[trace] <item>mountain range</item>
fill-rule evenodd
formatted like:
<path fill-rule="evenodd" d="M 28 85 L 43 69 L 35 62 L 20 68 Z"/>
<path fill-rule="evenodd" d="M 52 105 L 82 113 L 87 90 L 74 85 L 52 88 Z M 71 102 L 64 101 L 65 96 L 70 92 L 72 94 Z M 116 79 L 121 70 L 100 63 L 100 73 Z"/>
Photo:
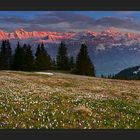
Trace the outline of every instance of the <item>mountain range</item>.
<path fill-rule="evenodd" d="M 58 46 L 61 41 L 65 41 L 66 45 L 68 49 L 68 54 L 71 55 L 76 56 L 79 51 L 81 43 L 84 42 L 87 44 L 90 57 L 94 63 L 96 70 L 97 75 L 105 74 L 103 75 L 105 75 L 117 73 L 123 69 L 127 68 L 128 67 L 132 67 L 138 65 L 140 65 L 140 33 L 130 32 L 124 32 L 119 30 L 115 28 L 109 28 L 100 32 L 89 31 L 77 32 L 62 32 L 40 31 L 33 31 L 29 32 L 24 30 L 25 29 L 18 29 L 12 32 L 8 32 L 3 30 L 0 30 L 0 40 L 9 39 L 12 45 L 11 45 L 13 49 L 15 49 L 17 41 L 18 41 L 22 44 L 23 43 L 30 43 L 33 47 L 33 51 L 37 46 L 37 44 L 42 42 L 44 43 L 46 48 L 53 58 L 54 57 L 55 57 L 57 53 Z"/>
<path fill-rule="evenodd" d="M 68 41 L 85 41 L 88 43 L 92 43 L 92 45 L 94 44 L 99 49 L 105 49 L 106 47 L 119 46 L 123 45 L 127 46 L 139 44 L 140 42 L 140 33 L 125 32 L 121 32 L 115 28 L 108 28 L 108 29 L 101 32 L 86 31 L 75 33 L 77 32 L 64 32 L 66 33 L 59 32 L 41 31 L 33 31 L 29 32 L 24 30 L 25 29 L 18 29 L 13 32 L 9 32 L 2 30 L 0 30 L 0 40 L 6 39 L 13 40 L 21 40 L 36 39 L 35 41 L 47 42 L 51 42 L 55 43 L 55 42 L 63 40 Z"/>

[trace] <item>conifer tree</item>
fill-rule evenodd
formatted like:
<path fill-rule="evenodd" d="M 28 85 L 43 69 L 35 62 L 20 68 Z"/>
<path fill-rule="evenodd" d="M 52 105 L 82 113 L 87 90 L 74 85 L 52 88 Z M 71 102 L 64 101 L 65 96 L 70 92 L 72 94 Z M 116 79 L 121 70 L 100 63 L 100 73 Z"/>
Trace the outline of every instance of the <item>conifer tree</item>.
<path fill-rule="evenodd" d="M 56 61 L 54 58 L 52 61 L 52 69 L 56 70 L 55 69 L 57 68 Z"/>
<path fill-rule="evenodd" d="M 103 74 L 101 74 L 101 78 L 105 78 Z"/>
<path fill-rule="evenodd" d="M 15 52 L 13 56 L 12 67 L 13 70 L 23 70 L 24 56 L 24 51 L 19 42 L 18 42 L 17 46 L 15 50 Z"/>
<path fill-rule="evenodd" d="M 3 40 L 1 45 L 0 52 L 0 69 L 4 69 L 6 67 L 5 63 L 6 65 L 6 60 L 5 62 L 6 58 L 6 47 L 5 40 Z"/>
<path fill-rule="evenodd" d="M 38 45 L 35 55 L 36 57 L 35 61 L 35 65 L 37 70 L 47 70 L 51 68 L 52 61 L 51 58 L 45 49 L 43 42 L 41 45 Z"/>
<path fill-rule="evenodd" d="M 44 65 L 45 65 L 47 70 L 51 68 L 52 61 L 50 56 L 46 50 L 43 43 L 41 45 L 41 49 L 43 56 L 45 60 L 43 61 L 45 62 Z"/>
<path fill-rule="evenodd" d="M 31 47 L 28 43 L 28 45 L 24 44 L 23 49 L 24 53 L 23 66 L 23 70 L 27 71 L 31 71 L 34 70 L 34 57 L 32 53 Z"/>
<path fill-rule="evenodd" d="M 75 66 L 74 59 L 72 55 L 69 60 L 69 65 L 70 69 L 73 69 Z"/>
<path fill-rule="evenodd" d="M 112 75 L 110 73 L 108 76 L 108 79 L 111 79 L 112 77 Z"/>
<path fill-rule="evenodd" d="M 111 78 L 114 79 L 115 77 L 115 75 L 113 73 Z"/>
<path fill-rule="evenodd" d="M 69 59 L 67 55 L 67 48 L 65 47 L 65 43 L 63 42 L 61 42 L 59 48 L 58 47 L 57 61 L 57 68 L 60 70 L 69 70 Z"/>
<path fill-rule="evenodd" d="M 41 64 L 41 51 L 40 44 L 38 44 L 38 46 L 36 50 L 35 57 L 36 55 L 35 62 L 35 66 L 36 70 L 40 70 L 39 69 L 41 65 L 40 62 Z"/>
<path fill-rule="evenodd" d="M 11 61 L 12 53 L 11 46 L 9 40 L 3 40 L 2 43 L 0 51 L 0 69 L 7 70 L 11 68 Z"/>
<path fill-rule="evenodd" d="M 12 52 L 11 45 L 8 39 L 7 42 L 7 68 L 10 69 L 11 69 L 12 61 Z"/>
<path fill-rule="evenodd" d="M 77 55 L 76 64 L 76 68 L 77 72 L 75 73 L 82 75 L 95 76 L 95 69 L 93 64 L 92 63 L 88 54 L 87 47 L 85 44 L 82 44 L 81 47 L 79 54 Z"/>

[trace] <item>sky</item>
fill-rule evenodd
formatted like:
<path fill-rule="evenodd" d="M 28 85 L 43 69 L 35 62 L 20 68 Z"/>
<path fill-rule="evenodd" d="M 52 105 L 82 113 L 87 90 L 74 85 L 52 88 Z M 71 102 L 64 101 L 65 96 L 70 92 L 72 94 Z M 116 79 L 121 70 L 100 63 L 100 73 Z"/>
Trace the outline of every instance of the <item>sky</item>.
<path fill-rule="evenodd" d="M 139 32 L 140 30 L 140 12 L 138 11 L 0 11 L 0 29 L 10 32 L 11 32 L 17 29 L 22 28 L 25 30 L 30 31 L 36 30 L 37 31 L 49 31 L 66 32 L 70 32 L 75 31 L 73 32 L 87 31 L 87 30 L 99 32 L 105 29 L 110 27 L 114 27 L 120 30 L 125 31 Z"/>

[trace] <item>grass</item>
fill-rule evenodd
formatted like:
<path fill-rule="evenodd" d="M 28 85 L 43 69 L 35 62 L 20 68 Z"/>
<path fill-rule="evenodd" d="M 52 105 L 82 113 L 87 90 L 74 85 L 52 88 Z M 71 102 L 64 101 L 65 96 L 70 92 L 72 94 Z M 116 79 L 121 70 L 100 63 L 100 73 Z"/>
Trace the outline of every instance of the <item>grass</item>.
<path fill-rule="evenodd" d="M 110 128 L 115 129 L 123 129 L 140 128 L 140 86 L 139 88 L 140 81 L 128 81 L 114 80 L 95 78 L 81 76 L 77 76 L 68 74 L 63 74 L 55 73 L 53 76 L 41 75 L 30 72 L 21 72 L 1 71 L 0 74 L 0 128 L 10 129 L 23 128 L 34 128 L 39 129 L 43 128 L 52 129 L 101 129 L 99 128 L 106 129 Z"/>

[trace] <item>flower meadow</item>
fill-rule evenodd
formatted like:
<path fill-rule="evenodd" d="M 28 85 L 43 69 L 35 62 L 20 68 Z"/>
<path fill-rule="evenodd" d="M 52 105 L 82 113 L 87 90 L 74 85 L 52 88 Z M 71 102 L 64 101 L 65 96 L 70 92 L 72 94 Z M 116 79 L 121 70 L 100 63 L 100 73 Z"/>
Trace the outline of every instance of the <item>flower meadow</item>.
<path fill-rule="evenodd" d="M 30 72 L 1 71 L 0 74 L 0 128 L 3 129 L 111 129 L 123 129 L 140 128 L 140 81 L 126 81 L 96 78 L 78 76 L 66 74 L 60 74 L 60 75 L 56 73 L 52 76 L 37 74 Z"/>

